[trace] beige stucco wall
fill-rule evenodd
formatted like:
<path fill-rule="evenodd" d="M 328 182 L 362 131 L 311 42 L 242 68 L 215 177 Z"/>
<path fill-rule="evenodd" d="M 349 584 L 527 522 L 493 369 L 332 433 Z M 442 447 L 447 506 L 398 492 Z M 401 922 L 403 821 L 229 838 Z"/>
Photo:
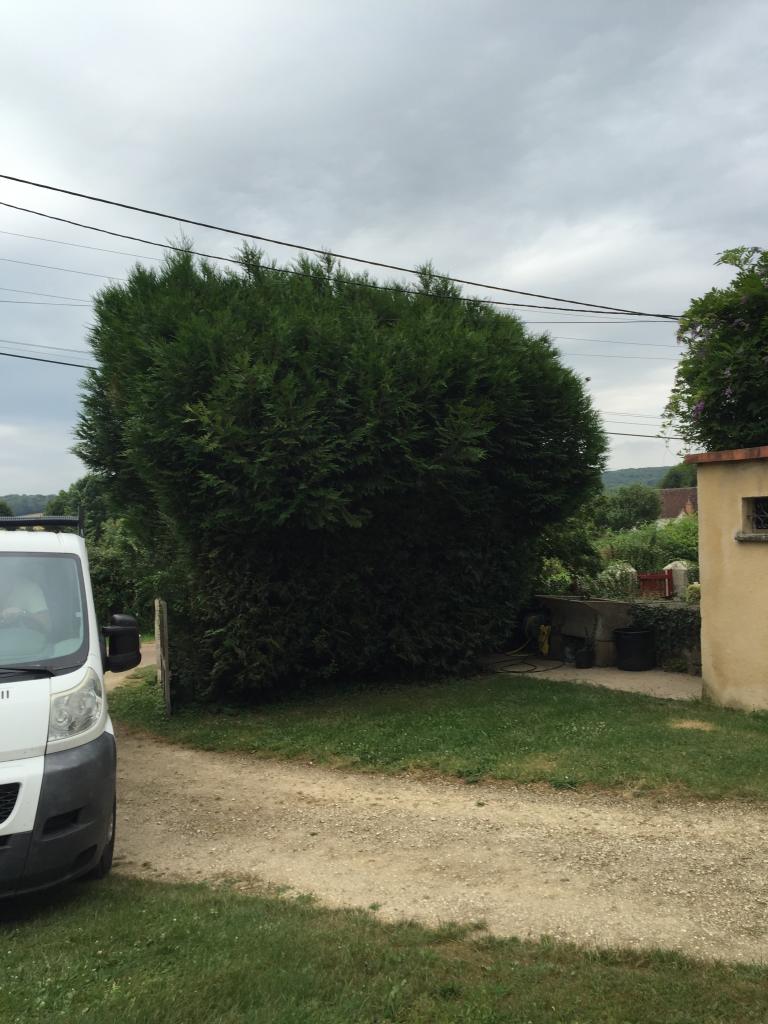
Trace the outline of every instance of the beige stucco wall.
<path fill-rule="evenodd" d="M 768 495 L 768 459 L 700 464 L 698 468 L 699 544 L 702 627 L 702 671 L 705 693 L 720 704 L 747 709 L 768 708 L 768 543 L 738 542 L 734 535 L 742 529 L 742 498 Z"/>

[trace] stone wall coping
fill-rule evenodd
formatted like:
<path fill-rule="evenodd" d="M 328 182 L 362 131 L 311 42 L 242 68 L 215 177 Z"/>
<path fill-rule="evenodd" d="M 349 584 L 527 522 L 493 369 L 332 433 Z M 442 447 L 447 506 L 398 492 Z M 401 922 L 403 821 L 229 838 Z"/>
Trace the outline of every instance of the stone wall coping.
<path fill-rule="evenodd" d="M 685 463 L 700 464 L 734 462 L 768 459 L 768 444 L 754 447 L 721 451 L 687 454 L 684 459 Z"/>

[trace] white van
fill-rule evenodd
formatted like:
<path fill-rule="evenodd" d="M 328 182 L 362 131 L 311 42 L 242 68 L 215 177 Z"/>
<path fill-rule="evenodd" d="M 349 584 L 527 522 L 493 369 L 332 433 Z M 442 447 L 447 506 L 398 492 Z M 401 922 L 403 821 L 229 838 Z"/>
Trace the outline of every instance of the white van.
<path fill-rule="evenodd" d="M 104 671 L 129 669 L 140 663 L 139 633 L 135 618 L 114 614 L 109 626 L 100 631 L 96 617 L 85 544 L 79 520 L 69 517 L 20 518 L 0 517 L 0 898 L 33 891 L 88 873 L 100 878 L 110 870 L 114 848 L 116 752 L 113 728 L 107 712 Z M 110 641 L 108 655 L 102 635 Z"/>

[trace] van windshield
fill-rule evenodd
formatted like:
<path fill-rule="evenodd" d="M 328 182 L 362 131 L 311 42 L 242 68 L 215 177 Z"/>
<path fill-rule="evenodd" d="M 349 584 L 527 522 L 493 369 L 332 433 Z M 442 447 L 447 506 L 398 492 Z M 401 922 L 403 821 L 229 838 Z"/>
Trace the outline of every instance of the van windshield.
<path fill-rule="evenodd" d="M 77 668 L 85 662 L 88 646 L 88 632 L 85 595 L 80 560 L 73 555 L 26 553 L 0 553 L 0 667 L 39 666 L 55 674 Z"/>

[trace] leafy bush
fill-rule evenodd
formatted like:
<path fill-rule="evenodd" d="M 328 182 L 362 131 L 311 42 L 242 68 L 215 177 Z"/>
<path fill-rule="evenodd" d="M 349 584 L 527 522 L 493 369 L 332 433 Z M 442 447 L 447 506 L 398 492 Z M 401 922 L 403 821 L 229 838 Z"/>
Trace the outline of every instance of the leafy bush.
<path fill-rule="evenodd" d="M 136 615 L 142 629 L 149 629 L 153 622 L 153 600 L 158 591 L 157 564 L 149 549 L 139 541 L 124 519 L 116 515 L 111 501 L 107 482 L 93 474 L 88 474 L 50 500 L 45 512 L 52 515 L 72 515 L 83 514 L 91 577 L 97 613 L 101 622 L 105 623 L 111 613 L 117 611 Z"/>
<path fill-rule="evenodd" d="M 659 571 L 672 561 L 681 560 L 698 563 L 698 516 L 685 516 L 659 528 L 652 524 L 629 531 L 605 534 L 598 542 L 598 547 L 605 561 L 622 561 L 630 564 L 639 572 Z"/>
<path fill-rule="evenodd" d="M 697 465 L 684 462 L 669 468 L 658 484 L 659 489 L 673 488 L 697 487 Z"/>
<path fill-rule="evenodd" d="M 589 510 L 597 530 L 623 531 L 655 522 L 661 515 L 661 500 L 658 489 L 640 483 L 636 483 L 604 492 L 591 505 Z"/>
<path fill-rule="evenodd" d="M 686 601 L 690 604 L 696 604 L 700 603 L 701 596 L 700 583 L 698 582 L 693 582 L 688 585 L 686 593 Z"/>
<path fill-rule="evenodd" d="M 654 630 L 657 660 L 664 669 L 681 671 L 686 668 L 697 667 L 700 663 L 700 637 L 701 621 L 699 607 L 695 604 L 684 604 L 679 602 L 657 601 L 637 602 L 632 608 L 630 624 L 637 629 L 650 629 Z"/>
<path fill-rule="evenodd" d="M 656 545 L 661 560 L 659 568 L 676 560 L 681 560 L 693 563 L 698 563 L 698 515 L 682 517 L 672 521 L 657 531 Z"/>
<path fill-rule="evenodd" d="M 125 285 L 109 285 L 98 298 L 91 341 L 99 368 L 88 375 L 76 451 L 109 481 L 116 504 L 151 546 L 161 538 L 175 574 L 170 604 L 177 686 L 198 695 L 246 697 L 265 687 L 285 687 L 359 672 L 370 675 L 402 669 L 452 671 L 507 639 L 538 567 L 540 533 L 578 507 L 599 484 L 605 440 L 580 378 L 563 364 L 549 339 L 527 337 L 519 321 L 473 301 L 459 301 L 458 291 L 425 270 L 419 292 L 376 290 L 367 279 L 342 272 L 330 260 L 306 261 L 278 273 L 251 250 L 243 251 L 240 270 L 221 271 L 182 253 L 171 256 L 158 270 L 136 267 Z"/>
<path fill-rule="evenodd" d="M 542 562 L 535 588 L 538 592 L 546 594 L 563 594 L 571 591 L 573 582 L 573 575 L 558 558 L 544 558 Z"/>
<path fill-rule="evenodd" d="M 607 599 L 626 599 L 636 597 L 638 592 L 637 576 L 631 565 L 625 562 L 617 561 L 608 564 L 596 577 L 592 591 L 592 596 Z"/>

